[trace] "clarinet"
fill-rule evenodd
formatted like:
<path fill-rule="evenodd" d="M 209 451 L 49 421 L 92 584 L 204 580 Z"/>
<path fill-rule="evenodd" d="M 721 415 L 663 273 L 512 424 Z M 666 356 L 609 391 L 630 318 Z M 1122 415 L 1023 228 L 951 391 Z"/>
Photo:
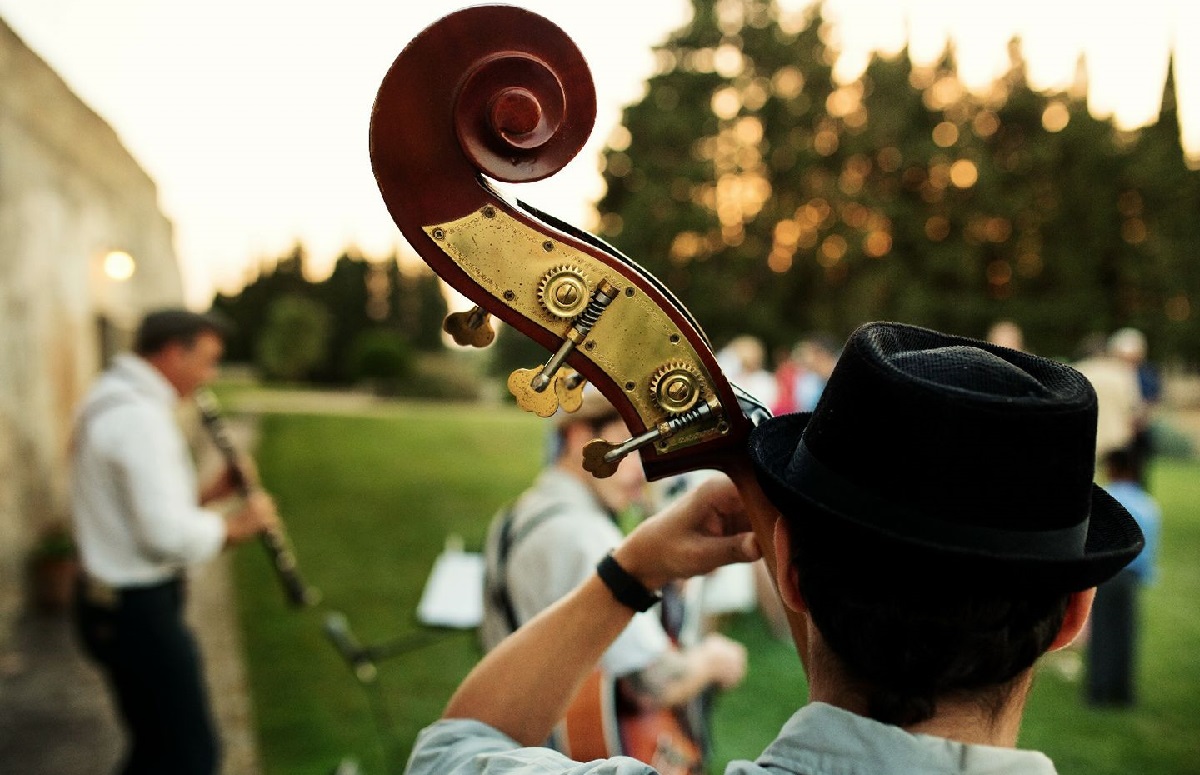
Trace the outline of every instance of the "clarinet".
<path fill-rule="evenodd" d="M 288 601 L 293 607 L 304 607 L 314 605 L 319 599 L 319 592 L 305 583 L 299 573 L 297 561 L 281 525 L 261 532 L 260 540 L 268 555 Z M 219 405 L 213 393 L 206 389 L 199 389 L 194 397 L 202 423 L 210 435 L 229 468 L 241 495 L 246 496 L 258 486 L 241 463 L 220 412 Z"/>

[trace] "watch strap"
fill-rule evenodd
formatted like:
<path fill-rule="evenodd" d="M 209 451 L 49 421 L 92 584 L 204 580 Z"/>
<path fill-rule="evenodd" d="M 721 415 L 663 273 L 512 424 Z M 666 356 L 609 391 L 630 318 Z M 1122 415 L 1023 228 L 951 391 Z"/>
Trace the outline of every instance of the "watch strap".
<path fill-rule="evenodd" d="M 619 603 L 637 612 L 644 612 L 660 601 L 661 596 L 650 591 L 635 577 L 623 568 L 609 552 L 597 565 L 597 574 Z"/>

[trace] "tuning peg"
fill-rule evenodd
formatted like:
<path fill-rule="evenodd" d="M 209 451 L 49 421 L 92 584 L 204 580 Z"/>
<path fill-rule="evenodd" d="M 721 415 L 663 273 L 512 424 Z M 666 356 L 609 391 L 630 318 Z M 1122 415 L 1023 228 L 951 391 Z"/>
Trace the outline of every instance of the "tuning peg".
<path fill-rule="evenodd" d="M 511 373 L 508 382 L 509 389 L 517 400 L 518 405 L 543 417 L 550 417 L 559 406 L 557 391 L 546 391 L 553 383 L 564 361 L 578 345 L 584 342 L 595 323 L 617 294 L 617 288 L 606 280 L 601 280 L 586 307 L 576 318 L 559 348 L 540 369 L 519 369 Z"/>
<path fill-rule="evenodd" d="M 620 456 L 615 456 L 611 454 L 617 445 L 598 439 L 594 439 L 583 448 L 583 468 L 597 478 L 608 478 L 614 474 L 620 462 Z"/>
<path fill-rule="evenodd" d="M 597 478 L 607 478 L 615 472 L 622 458 L 632 452 L 661 439 L 665 439 L 673 435 L 683 428 L 700 422 L 715 416 L 720 404 L 713 398 L 687 412 L 660 423 L 652 429 L 618 444 L 613 444 L 600 439 L 593 440 L 583 447 L 583 468 Z"/>
<path fill-rule="evenodd" d="M 490 321 L 490 315 L 478 305 L 469 310 L 452 313 L 446 317 L 443 323 L 443 329 L 459 346 L 468 346 L 480 348 L 488 345 L 495 339 L 495 332 Z"/>
<path fill-rule="evenodd" d="M 544 418 L 552 416 L 559 407 L 559 400 L 556 390 L 538 390 L 534 385 L 541 373 L 542 369 L 517 369 L 511 373 L 507 381 L 508 388 L 520 408 Z"/>
<path fill-rule="evenodd" d="M 583 391 L 586 384 L 586 378 L 578 372 L 566 369 L 561 369 L 555 380 L 555 391 L 559 405 L 565 412 L 575 412 L 581 407 L 583 398 Z"/>

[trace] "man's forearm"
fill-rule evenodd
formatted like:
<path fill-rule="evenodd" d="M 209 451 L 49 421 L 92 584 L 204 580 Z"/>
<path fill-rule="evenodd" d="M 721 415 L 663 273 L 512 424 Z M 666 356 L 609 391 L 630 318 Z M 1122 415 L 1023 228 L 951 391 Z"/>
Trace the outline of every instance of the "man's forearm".
<path fill-rule="evenodd" d="M 447 706 L 444 718 L 472 718 L 486 723 L 525 745 L 537 745 L 545 740 L 600 657 L 631 621 L 634 611 L 618 601 L 595 573 L 583 584 L 505 639 L 471 671 Z M 704 574 L 727 563 L 756 561 L 761 555 L 736 491 L 728 479 L 711 480 L 640 525 L 613 553 L 613 558 L 644 587 L 654 590 L 673 580 Z M 733 668 L 722 682 L 727 685 L 741 676 L 736 660 Z"/>
<path fill-rule="evenodd" d="M 444 713 L 444 718 L 473 718 L 487 723 L 524 745 L 537 745 L 544 741 L 565 712 L 572 698 L 608 646 L 618 637 L 633 616 L 633 611 L 618 602 L 597 576 L 593 575 L 568 595 L 515 631 L 474 668 L 451 699 Z"/>

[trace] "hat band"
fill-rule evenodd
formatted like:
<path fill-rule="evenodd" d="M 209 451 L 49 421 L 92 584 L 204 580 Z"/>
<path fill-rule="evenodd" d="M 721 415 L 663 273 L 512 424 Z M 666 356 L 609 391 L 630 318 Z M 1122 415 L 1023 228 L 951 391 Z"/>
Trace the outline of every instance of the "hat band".
<path fill-rule="evenodd" d="M 931 517 L 904 506 L 883 499 L 841 476 L 816 458 L 801 439 L 787 470 L 786 485 L 822 506 L 844 516 L 887 532 L 937 546 L 965 549 L 991 555 L 1007 555 L 1050 560 L 1067 560 L 1080 558 L 1084 555 L 1090 513 L 1074 526 L 1050 530 L 1018 531 L 951 522 Z"/>

